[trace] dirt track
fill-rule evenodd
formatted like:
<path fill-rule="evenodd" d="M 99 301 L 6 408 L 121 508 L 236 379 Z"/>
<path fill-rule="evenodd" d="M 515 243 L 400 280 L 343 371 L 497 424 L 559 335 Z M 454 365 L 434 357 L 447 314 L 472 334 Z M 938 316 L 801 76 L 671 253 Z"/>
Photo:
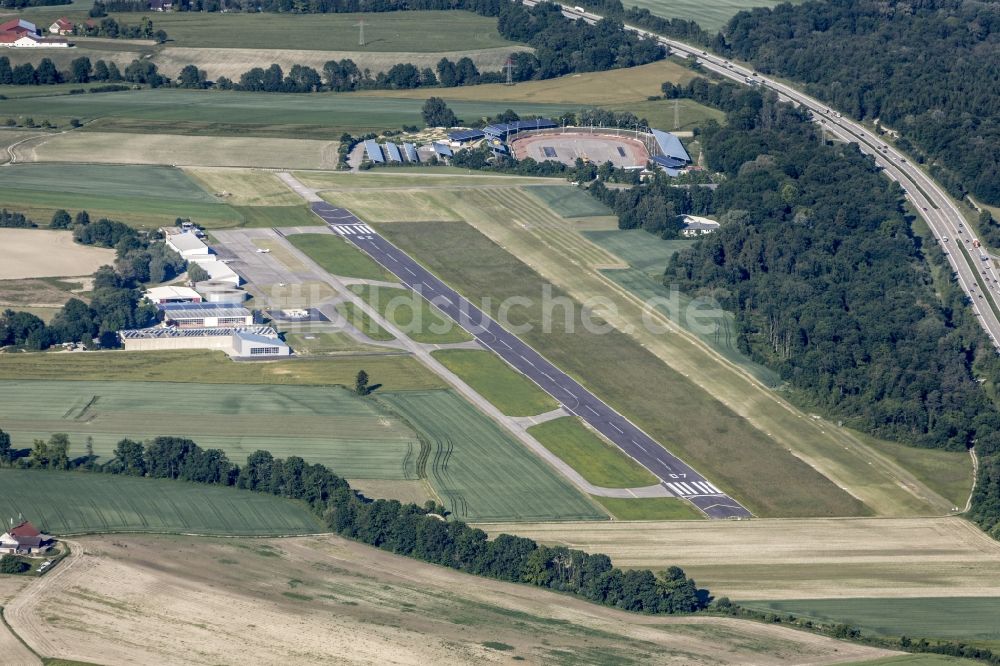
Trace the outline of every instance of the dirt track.
<path fill-rule="evenodd" d="M 532 664 L 559 661 L 708 664 L 818 664 L 850 662 L 882 656 L 888 653 L 774 626 L 714 618 L 658 618 L 628 614 L 524 586 L 499 583 L 416 562 L 333 537 L 257 540 L 117 535 L 76 541 L 71 563 L 32 583 L 8 608 L 12 627 L 43 655 L 108 664 L 131 663 L 183 664 L 346 663 L 354 664 L 509 663 L 515 655 Z"/>

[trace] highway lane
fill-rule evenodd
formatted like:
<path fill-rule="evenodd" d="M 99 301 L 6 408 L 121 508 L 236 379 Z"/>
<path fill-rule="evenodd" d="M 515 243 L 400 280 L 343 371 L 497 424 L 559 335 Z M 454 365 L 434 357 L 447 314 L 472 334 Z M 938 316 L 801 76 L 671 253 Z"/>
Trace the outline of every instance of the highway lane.
<path fill-rule="evenodd" d="M 563 405 L 565 410 L 583 419 L 659 479 L 673 494 L 690 502 L 711 518 L 749 518 L 752 514 L 740 504 L 723 493 L 706 478 L 668 451 L 651 437 L 601 400 L 424 268 L 420 264 L 348 211 L 325 203 L 313 202 L 310 207 L 331 228 L 399 278 L 400 282 L 430 302 L 470 333 L 484 346 L 498 355 Z"/>
<path fill-rule="evenodd" d="M 871 155 L 888 176 L 900 184 L 943 248 L 959 283 L 970 299 L 972 309 L 996 348 L 1000 349 L 1000 320 L 993 308 L 1000 295 L 1000 274 L 992 261 L 981 262 L 979 250 L 973 247 L 974 238 L 965 224 L 965 218 L 952 199 L 939 185 L 901 152 L 880 139 L 861 124 L 843 116 L 825 104 L 781 82 L 757 75 L 755 71 L 706 52 L 703 48 L 660 36 L 637 27 L 625 25 L 626 29 L 656 40 L 676 54 L 695 59 L 705 68 L 745 85 L 759 85 L 775 91 L 783 99 L 809 109 L 816 121 L 841 140 L 857 143 L 863 153 Z M 563 4 L 563 13 L 566 17 L 594 23 L 603 17 L 591 12 L 579 12 Z M 985 294 L 977 282 L 977 275 L 988 285 Z M 537 0 L 521 0 L 525 5 L 534 6 Z M 964 254 L 957 244 L 966 248 L 970 256 Z"/>

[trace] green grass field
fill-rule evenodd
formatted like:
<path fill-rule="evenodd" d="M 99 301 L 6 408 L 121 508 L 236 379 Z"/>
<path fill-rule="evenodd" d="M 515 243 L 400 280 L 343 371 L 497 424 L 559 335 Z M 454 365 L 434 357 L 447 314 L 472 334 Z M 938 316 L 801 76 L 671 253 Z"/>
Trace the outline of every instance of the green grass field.
<path fill-rule="evenodd" d="M 711 394 L 657 359 L 632 338 L 613 330 L 604 335 L 588 332 L 581 323 L 578 308 L 571 332 L 560 315 L 552 318 L 549 333 L 540 325 L 544 318 L 542 292 L 546 281 L 516 258 L 466 224 L 416 223 L 379 225 L 379 230 L 396 244 L 419 259 L 447 283 L 477 303 L 488 296 L 495 305 L 512 296 L 527 296 L 534 301 L 530 307 L 512 309 L 508 315 L 512 326 L 530 325 L 534 330 L 520 336 L 558 366 L 575 377 L 659 441 L 708 476 L 711 481 L 747 504 L 757 516 L 832 516 L 869 515 L 870 510 L 714 398 Z M 552 288 L 551 298 L 565 297 L 561 289 Z"/>
<path fill-rule="evenodd" d="M 687 503 L 681 500 L 673 498 L 641 498 L 629 499 L 602 497 L 592 497 L 608 510 L 616 519 L 626 521 L 649 520 L 697 520 L 704 519 L 704 515 Z"/>
<path fill-rule="evenodd" d="M 0 498 L 0 510 L 4 516 L 21 515 L 54 534 L 95 533 L 123 531 L 134 532 L 172 532 L 223 535 L 273 535 L 318 533 L 329 531 L 302 503 L 239 489 L 160 479 L 151 479 L 78 472 L 0 469 L 0 483 L 4 490 Z"/>
<path fill-rule="evenodd" d="M 507 46 L 513 43 L 501 37 L 497 30 L 497 19 L 462 11 L 406 11 L 356 14 L 324 14 L 222 13 L 186 12 L 155 14 L 151 16 L 156 28 L 165 30 L 170 37 L 169 46 L 211 48 L 297 49 L 331 51 L 423 52 L 432 53 Z M 362 18 L 365 22 L 365 47 L 359 47 L 359 31 L 357 24 Z M 120 22 L 133 23 L 137 14 L 112 14 Z"/>
<path fill-rule="evenodd" d="M 328 93 L 308 95 L 157 89 L 86 95 L 60 95 L 0 100 L 0 118 L 32 116 L 38 122 L 47 119 L 64 126 L 73 117 L 86 121 L 101 119 L 86 126 L 88 130 L 186 134 L 283 136 L 290 138 L 320 138 L 336 140 L 342 132 L 362 133 L 399 128 L 404 125 L 422 125 L 421 107 L 427 95 L 415 99 L 387 98 L 375 102 L 363 96 Z M 528 102 L 503 103 L 474 101 L 457 101 L 449 104 L 456 114 L 467 121 L 494 115 L 508 106 L 523 115 L 556 115 L 585 106 L 580 103 L 541 104 Z"/>
<path fill-rule="evenodd" d="M 71 455 L 83 456 L 86 437 L 92 437 L 100 463 L 111 458 L 115 444 L 124 437 L 139 439 L 171 435 L 191 438 L 204 448 L 222 448 L 237 465 L 257 449 L 269 450 L 277 457 L 296 455 L 310 462 L 324 463 L 341 476 L 355 478 L 416 479 L 416 458 L 421 444 L 408 425 L 378 409 L 374 402 L 360 399 L 351 391 L 335 387 L 296 387 L 292 386 L 185 384 L 121 381 L 0 381 L 0 427 L 11 434 L 15 448 L 30 449 L 34 438 L 47 438 L 53 432 L 69 433 L 73 445 Z"/>
<path fill-rule="evenodd" d="M 47 221 L 54 210 L 61 208 L 74 212 L 83 209 L 88 210 L 92 217 L 107 216 L 138 226 L 152 226 L 171 222 L 178 217 L 188 217 L 208 227 L 233 226 L 243 223 L 243 216 L 230 206 L 217 202 L 212 195 L 202 189 L 182 171 L 171 167 L 56 164 L 18 164 L 5 167 L 0 187 L 0 205 L 29 213 L 38 220 Z"/>
<path fill-rule="evenodd" d="M 613 111 L 634 113 L 637 117 L 646 119 L 650 127 L 670 131 L 689 131 L 701 126 L 709 119 L 713 120 L 725 126 L 725 114 L 721 111 L 684 98 L 673 100 L 646 100 L 621 104 L 606 104 L 601 107 Z M 691 152 L 693 158 L 697 157 L 697 152 Z M 688 144 L 690 139 L 685 138 L 683 143 Z"/>
<path fill-rule="evenodd" d="M 749 607 L 788 613 L 829 622 L 845 622 L 861 628 L 864 633 L 870 635 L 897 636 L 905 635 L 912 638 L 945 639 L 1000 645 L 1000 599 L 984 597 L 934 597 L 889 599 L 867 598 L 824 599 L 739 602 Z"/>
<path fill-rule="evenodd" d="M 385 348 L 368 345 L 359 342 L 347 334 L 340 332 L 305 332 L 301 333 L 285 333 L 285 340 L 297 354 L 310 355 L 329 355 L 365 352 L 375 353 L 386 352 Z"/>
<path fill-rule="evenodd" d="M 353 326 L 369 338 L 376 341 L 390 341 L 395 339 L 394 335 L 384 328 L 365 312 L 358 307 L 352 302 L 343 302 L 336 306 L 337 311 Z"/>
<path fill-rule="evenodd" d="M 523 188 L 529 193 L 537 197 L 547 206 L 564 218 L 570 218 L 614 215 L 612 211 L 599 201 L 582 190 L 576 187 L 547 185 L 539 185 Z"/>
<path fill-rule="evenodd" d="M 567 416 L 531 427 L 527 430 L 549 450 L 571 466 L 589 482 L 599 487 L 618 488 L 642 487 L 657 484 L 659 480 L 647 470 L 590 430 L 576 417 Z"/>
<path fill-rule="evenodd" d="M 514 370 L 492 352 L 481 350 L 452 349 L 433 352 L 434 357 L 472 387 L 498 409 L 508 416 L 531 416 L 541 414 L 558 408 L 556 401 L 523 375 Z"/>
<path fill-rule="evenodd" d="M 446 316 L 440 313 L 424 299 L 409 289 L 385 287 L 370 285 L 354 285 L 350 289 L 362 298 L 416 342 L 432 344 L 458 343 L 473 340 L 472 336 Z"/>
<path fill-rule="evenodd" d="M 696 21 L 702 28 L 711 32 L 717 31 L 726 25 L 731 17 L 740 11 L 747 10 L 757 7 L 773 7 L 780 4 L 780 0 L 710 0 L 703 2 L 696 0 L 629 0 L 625 3 L 625 7 L 634 6 L 648 9 L 654 14 L 668 18 L 677 18 Z M 792 0 L 793 5 L 802 0 Z"/>
<path fill-rule="evenodd" d="M 178 350 L 157 352 L 130 352 L 116 351 L 79 354 L 0 354 L 0 377 L 4 380 L 22 379 L 92 381 L 117 380 L 126 377 L 133 381 L 218 384 L 245 384 L 331 386 L 335 385 L 353 387 L 357 372 L 364 368 L 374 383 L 382 384 L 384 390 L 394 391 L 445 388 L 443 382 L 410 355 L 360 356 L 259 363 L 234 363 L 224 353 L 198 350 Z"/>
<path fill-rule="evenodd" d="M 243 227 L 282 227 L 323 226 L 322 220 L 315 215 L 305 206 L 236 206 L 232 207 L 244 218 Z"/>
<path fill-rule="evenodd" d="M 343 277 L 396 282 L 395 277 L 362 252 L 352 246 L 343 238 L 330 234 L 295 234 L 285 237 L 291 244 L 307 255 L 329 273 Z"/>
<path fill-rule="evenodd" d="M 379 397 L 389 408 L 403 417 L 418 433 L 427 445 L 417 465 L 419 471 L 424 470 L 431 484 L 455 517 L 462 520 L 488 521 L 602 519 L 605 515 L 552 469 L 493 422 L 451 391 L 384 393 Z"/>

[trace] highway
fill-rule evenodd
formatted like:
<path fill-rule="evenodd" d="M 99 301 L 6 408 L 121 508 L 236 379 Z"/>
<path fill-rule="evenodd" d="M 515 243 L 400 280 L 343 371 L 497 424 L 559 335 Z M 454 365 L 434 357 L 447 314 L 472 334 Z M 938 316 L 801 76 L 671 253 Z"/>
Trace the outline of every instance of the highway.
<path fill-rule="evenodd" d="M 671 493 L 690 502 L 712 519 L 749 518 L 752 514 L 688 465 L 668 451 L 651 437 L 601 400 L 424 268 L 416 261 L 348 211 L 324 202 L 312 202 L 311 209 L 335 232 L 363 251 L 396 276 L 406 286 L 427 300 L 470 333 L 486 348 L 494 352 L 559 402 L 566 411 L 581 418 L 656 476 Z"/>
<path fill-rule="evenodd" d="M 872 156 L 887 176 L 899 183 L 906 193 L 907 198 L 927 223 L 943 249 L 959 283 L 970 299 L 972 309 L 996 348 L 1000 351 L 1000 321 L 993 307 L 1000 296 L 1000 275 L 992 261 L 981 261 L 979 250 L 973 246 L 974 237 L 965 224 L 965 218 L 952 199 L 939 185 L 901 152 L 882 140 L 863 125 L 843 116 L 825 104 L 783 83 L 759 75 L 753 70 L 706 52 L 703 48 L 663 37 L 637 27 L 625 25 L 626 29 L 656 40 L 674 53 L 689 58 L 695 58 L 704 69 L 718 73 L 744 85 L 759 85 L 777 92 L 780 98 L 810 110 L 815 121 L 840 140 L 857 143 L 862 152 Z M 564 16 L 593 23 L 601 19 L 600 15 L 589 12 L 580 13 L 567 5 L 562 5 Z M 985 294 L 977 281 L 977 275 L 988 286 Z M 521 0 L 525 5 L 534 6 L 537 0 Z M 747 83 L 749 77 L 754 83 Z"/>

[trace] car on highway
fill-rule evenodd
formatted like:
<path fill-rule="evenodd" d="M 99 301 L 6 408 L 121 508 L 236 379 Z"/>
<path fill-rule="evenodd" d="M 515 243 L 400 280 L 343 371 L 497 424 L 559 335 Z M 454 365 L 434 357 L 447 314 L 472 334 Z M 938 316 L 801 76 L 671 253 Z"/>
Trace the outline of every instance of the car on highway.
<path fill-rule="evenodd" d="M 942 241 L 946 243 L 949 242 L 949 237 L 946 236 L 942 238 Z"/>

